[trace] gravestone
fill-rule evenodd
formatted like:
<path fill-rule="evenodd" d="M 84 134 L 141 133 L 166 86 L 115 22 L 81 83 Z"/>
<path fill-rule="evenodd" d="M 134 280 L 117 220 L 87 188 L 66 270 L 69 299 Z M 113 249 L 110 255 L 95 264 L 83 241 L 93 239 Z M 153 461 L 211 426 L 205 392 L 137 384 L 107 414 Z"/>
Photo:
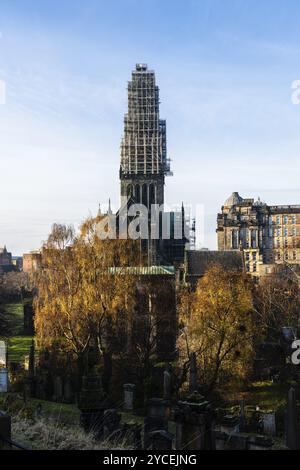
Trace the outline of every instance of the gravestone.
<path fill-rule="evenodd" d="M 5 368 L 6 367 L 7 359 L 7 350 L 5 341 L 0 340 L 0 368 L 3 367 Z"/>
<path fill-rule="evenodd" d="M 275 412 L 267 412 L 262 414 L 263 424 L 263 433 L 271 436 L 275 436 L 276 434 L 276 425 Z"/>
<path fill-rule="evenodd" d="M 214 449 L 215 446 L 213 432 L 213 424 L 214 418 L 211 410 L 210 403 L 205 400 L 202 396 L 197 393 L 193 393 L 188 399 L 188 401 L 179 401 L 176 409 L 175 410 L 174 417 L 176 424 L 176 450 L 205 450 Z"/>
<path fill-rule="evenodd" d="M 171 396 L 171 374 L 167 368 L 164 372 L 164 389 L 163 396 L 164 400 L 170 400 Z"/>
<path fill-rule="evenodd" d="M 133 384 L 125 384 L 123 385 L 124 393 L 124 403 L 123 407 L 125 411 L 129 411 L 133 410 L 134 397 L 134 393 L 135 385 Z"/>
<path fill-rule="evenodd" d="M 232 415 L 225 415 L 222 419 L 220 423 L 220 431 L 229 434 L 239 433 L 240 429 L 240 419 L 238 416 Z"/>
<path fill-rule="evenodd" d="M 191 353 L 190 363 L 189 372 L 189 391 L 191 394 L 196 391 L 197 391 L 198 386 L 197 381 L 197 364 L 196 353 L 192 352 L 194 353 Z"/>
<path fill-rule="evenodd" d="M 159 398 L 153 398 L 148 400 L 146 405 L 147 407 L 147 414 L 144 420 L 144 449 L 149 449 L 151 444 L 150 439 L 150 434 L 154 431 L 159 431 L 168 430 L 168 420 L 169 410 L 167 401 Z"/>
<path fill-rule="evenodd" d="M 78 406 L 81 412 L 80 419 L 80 423 L 86 432 L 93 432 L 96 438 L 101 438 L 103 434 L 103 418 L 105 409 L 107 409 L 107 404 L 105 401 L 102 387 L 101 378 L 99 375 L 91 374 L 83 377 L 82 388 L 80 394 Z"/>
<path fill-rule="evenodd" d="M 8 369 L 4 368 L 1 368 L 0 371 L 0 393 L 7 393 L 8 391 L 8 383 L 9 385 L 8 376 Z"/>

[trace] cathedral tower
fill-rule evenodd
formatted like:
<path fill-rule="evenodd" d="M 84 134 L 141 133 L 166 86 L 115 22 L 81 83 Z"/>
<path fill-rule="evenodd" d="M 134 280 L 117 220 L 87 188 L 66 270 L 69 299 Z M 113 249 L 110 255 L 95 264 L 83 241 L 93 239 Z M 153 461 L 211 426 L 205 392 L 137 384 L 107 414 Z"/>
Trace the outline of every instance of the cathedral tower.
<path fill-rule="evenodd" d="M 164 188 L 165 176 L 171 174 L 167 157 L 166 134 L 166 121 L 159 119 L 159 90 L 155 80 L 155 72 L 148 70 L 147 64 L 137 64 L 135 69 L 132 73 L 132 79 L 128 84 L 128 110 L 124 120 L 124 134 L 121 145 L 121 166 L 120 170 L 121 192 L 121 206 L 131 197 L 137 203 L 141 203 L 151 209 L 151 204 L 164 204 Z"/>

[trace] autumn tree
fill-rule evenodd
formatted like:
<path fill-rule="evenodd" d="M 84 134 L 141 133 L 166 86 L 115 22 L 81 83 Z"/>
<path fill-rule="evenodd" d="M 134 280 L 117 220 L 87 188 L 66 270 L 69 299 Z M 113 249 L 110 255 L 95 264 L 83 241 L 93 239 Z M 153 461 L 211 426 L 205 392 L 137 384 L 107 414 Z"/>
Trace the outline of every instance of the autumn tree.
<path fill-rule="evenodd" d="M 199 373 L 199 381 L 205 394 L 209 394 L 215 389 L 217 382 L 229 376 L 243 378 L 247 373 L 251 365 L 251 359 L 254 335 L 256 335 L 252 307 L 252 300 L 251 283 L 248 276 L 234 270 L 226 270 L 218 265 L 212 265 L 199 281 L 195 292 L 185 292 L 180 307 L 180 317 L 181 329 L 179 339 L 179 346 L 181 362 L 185 364 L 191 353 L 195 352 L 197 357 Z"/>
<path fill-rule="evenodd" d="M 120 310 L 129 314 L 133 311 L 134 301 L 134 287 L 132 277 L 128 275 L 125 266 L 136 258 L 136 245 L 130 240 L 103 240 L 98 237 L 97 230 L 97 219 L 89 219 L 82 226 L 80 232 L 77 236 L 73 228 L 62 225 L 55 225 L 47 241 L 42 248 L 42 267 L 37 271 L 35 281 L 38 293 L 35 302 L 36 315 L 35 324 L 38 339 L 42 345 L 49 346 L 56 341 L 60 342 L 62 348 L 75 354 L 79 364 L 83 363 L 86 351 L 91 343 L 97 347 L 100 355 L 104 356 L 110 348 L 107 339 L 112 333 Z"/>
<path fill-rule="evenodd" d="M 291 274 L 290 276 L 278 275 L 269 276 L 261 279 L 254 292 L 254 305 L 257 319 L 257 323 L 264 332 L 266 337 L 270 339 L 278 339 L 282 327 L 290 326 L 296 330 L 299 328 L 300 310 L 300 290 L 298 278 Z"/>

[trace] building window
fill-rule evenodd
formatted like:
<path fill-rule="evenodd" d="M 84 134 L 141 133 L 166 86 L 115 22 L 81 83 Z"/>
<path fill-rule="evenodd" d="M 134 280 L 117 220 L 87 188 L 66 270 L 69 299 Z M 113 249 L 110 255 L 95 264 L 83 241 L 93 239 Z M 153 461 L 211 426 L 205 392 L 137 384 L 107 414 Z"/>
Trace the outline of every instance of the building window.
<path fill-rule="evenodd" d="M 238 232 L 237 230 L 233 230 L 232 233 L 232 248 L 234 249 L 238 249 Z"/>
<path fill-rule="evenodd" d="M 277 239 L 277 248 L 280 248 L 280 241 L 281 240 Z"/>
<path fill-rule="evenodd" d="M 288 216 L 285 215 L 283 218 L 283 223 L 286 224 L 288 223 Z"/>
<path fill-rule="evenodd" d="M 296 224 L 296 216 L 292 216 L 292 224 Z"/>
<path fill-rule="evenodd" d="M 257 258 L 257 253 L 255 252 L 253 252 L 252 255 L 253 260 L 256 260 Z"/>
<path fill-rule="evenodd" d="M 280 225 L 280 216 L 277 216 L 276 219 L 276 224 L 279 225 Z"/>
<path fill-rule="evenodd" d="M 297 260 L 297 254 L 294 250 L 293 255 L 293 260 Z"/>
<path fill-rule="evenodd" d="M 284 236 L 288 236 L 288 229 L 286 228 L 284 228 Z"/>
<path fill-rule="evenodd" d="M 253 272 L 257 272 L 257 266 L 255 262 L 253 265 Z"/>
<path fill-rule="evenodd" d="M 279 253 L 277 253 L 277 260 L 281 260 L 281 254 Z"/>
<path fill-rule="evenodd" d="M 246 252 L 246 261 L 249 261 L 250 259 L 250 253 L 248 252 Z"/>
<path fill-rule="evenodd" d="M 257 244 L 256 240 L 257 234 L 257 230 L 252 230 L 251 235 L 251 247 L 253 248 L 257 248 Z"/>
<path fill-rule="evenodd" d="M 286 239 L 285 238 L 284 243 L 285 248 L 289 247 L 288 246 L 288 240 Z"/>
<path fill-rule="evenodd" d="M 279 237 L 281 234 L 281 229 L 279 228 L 277 228 L 276 231 L 277 236 Z"/>
<path fill-rule="evenodd" d="M 292 235 L 295 236 L 297 235 L 297 231 L 296 227 L 293 227 L 292 231 Z"/>
<path fill-rule="evenodd" d="M 285 253 L 285 260 L 288 260 L 289 258 L 289 254 L 287 253 Z"/>
<path fill-rule="evenodd" d="M 246 265 L 246 271 L 249 272 L 250 272 L 250 266 L 248 262 Z"/>

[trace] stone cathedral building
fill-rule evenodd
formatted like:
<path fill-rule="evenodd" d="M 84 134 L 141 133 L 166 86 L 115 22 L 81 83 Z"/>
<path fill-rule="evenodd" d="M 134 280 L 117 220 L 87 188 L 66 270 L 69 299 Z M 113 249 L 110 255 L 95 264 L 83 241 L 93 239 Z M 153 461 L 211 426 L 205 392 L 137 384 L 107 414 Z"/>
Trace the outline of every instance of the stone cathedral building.
<path fill-rule="evenodd" d="M 224 251 L 242 251 L 244 256 L 244 264 L 246 271 L 256 276 L 271 274 L 283 267 L 293 271 L 297 270 L 300 264 L 300 205 L 280 205 L 270 206 L 259 200 L 243 198 L 235 191 L 226 201 L 217 218 L 218 249 Z"/>

